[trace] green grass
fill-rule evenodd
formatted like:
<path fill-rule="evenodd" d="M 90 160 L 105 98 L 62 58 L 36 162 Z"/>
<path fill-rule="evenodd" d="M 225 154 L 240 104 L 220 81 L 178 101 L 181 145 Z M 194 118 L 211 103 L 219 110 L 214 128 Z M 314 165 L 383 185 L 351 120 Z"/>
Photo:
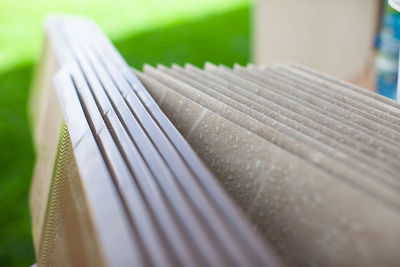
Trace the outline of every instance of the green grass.
<path fill-rule="evenodd" d="M 117 48 L 131 66 L 141 69 L 144 63 L 153 65 L 162 64 L 169 65 L 173 63 L 181 65 L 187 62 L 203 67 L 204 62 L 208 61 L 230 65 L 236 62 L 243 64 L 247 63 L 249 59 L 249 44 L 248 27 L 249 11 L 248 7 L 243 7 L 232 11 L 220 14 L 216 14 L 197 20 L 184 23 L 179 23 L 147 32 L 135 35 L 118 40 L 114 42 Z"/>
<path fill-rule="evenodd" d="M 249 61 L 249 0 L 219 0 L 193 1 L 183 0 L 98 1 L 93 0 L 85 1 L 71 0 L 53 1 L 49 0 L 29 1 L 1 0 L 0 5 L 0 180 L 0 260 L 0 266 L 28 266 L 34 262 L 34 257 L 31 237 L 28 201 L 28 195 L 34 159 L 27 112 L 27 104 L 32 73 L 42 45 L 42 24 L 44 15 L 50 12 L 64 12 L 93 16 L 112 38 L 115 44 L 130 65 L 140 69 L 146 62 L 153 65 L 160 63 L 168 65 L 173 63 L 182 64 L 189 62 L 201 67 L 205 61 L 230 65 L 236 62 L 243 64 Z"/>
<path fill-rule="evenodd" d="M 27 196 L 30 182 L 34 157 L 26 112 L 26 104 L 28 95 L 28 91 L 32 69 L 32 64 L 22 64 L 9 71 L 0 74 L 0 185 L 0 266 L 27 266 L 34 263 L 30 229 L 30 221 Z"/>
<path fill-rule="evenodd" d="M 22 1 L 8 0 L 0 0 L 0 70 L 9 68 L 22 61 L 35 60 L 41 47 L 43 39 L 42 28 L 45 16 L 52 13 L 58 13 L 82 15 L 94 18 L 112 39 L 118 39 L 124 36 L 143 32 L 179 21 L 185 21 L 197 19 L 216 12 L 223 12 L 248 4 L 250 0 L 130 0 L 26 0 Z"/>

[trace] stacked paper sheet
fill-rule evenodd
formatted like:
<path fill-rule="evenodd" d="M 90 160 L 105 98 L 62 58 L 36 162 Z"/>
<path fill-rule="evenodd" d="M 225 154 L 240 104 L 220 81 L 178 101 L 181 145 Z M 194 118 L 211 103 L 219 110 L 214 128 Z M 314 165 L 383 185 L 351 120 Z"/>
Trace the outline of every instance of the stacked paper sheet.
<path fill-rule="evenodd" d="M 30 197 L 34 243 L 38 266 L 282 266 L 282 262 L 290 266 L 400 266 L 400 106 L 395 102 L 378 95 L 295 64 L 283 64 L 271 69 L 252 65 L 229 68 L 208 63 L 203 70 L 189 64 L 183 67 L 145 66 L 143 72 L 132 71 L 107 38 L 92 22 L 84 19 L 55 17 L 46 22 L 46 41 L 43 56 L 37 72 L 31 104 L 37 159 Z"/>
<path fill-rule="evenodd" d="M 32 186 L 31 200 L 36 256 L 39 266 L 275 266 L 282 266 L 274 252 L 258 234 L 252 230 L 252 226 L 182 136 L 157 105 L 150 95 L 106 37 L 91 21 L 75 18 L 52 18 L 47 23 L 47 49 L 42 64 L 42 77 L 39 81 L 33 98 L 42 111 L 34 113 L 36 125 L 36 142 L 38 153 L 38 160 Z M 54 79 L 54 85 L 46 79 L 55 72 L 56 66 L 60 69 Z"/>
<path fill-rule="evenodd" d="M 400 262 L 398 250 L 400 246 L 400 104 L 375 94 L 294 64 L 284 64 L 272 69 L 250 65 L 246 67 L 236 66 L 232 69 L 208 63 L 204 71 L 189 64 L 182 67 L 175 65 L 170 68 L 145 66 L 143 72 L 136 73 L 162 109 L 209 167 L 213 170 L 221 183 L 256 225 L 258 230 L 266 240 L 272 242 L 289 265 L 298 266 L 398 266 Z"/>

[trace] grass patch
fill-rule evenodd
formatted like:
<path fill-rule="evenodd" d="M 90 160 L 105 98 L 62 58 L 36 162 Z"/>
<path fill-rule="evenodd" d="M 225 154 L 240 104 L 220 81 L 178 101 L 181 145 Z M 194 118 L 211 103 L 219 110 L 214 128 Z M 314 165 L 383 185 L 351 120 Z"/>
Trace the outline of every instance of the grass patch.
<path fill-rule="evenodd" d="M 169 65 L 173 63 L 182 65 L 188 62 L 200 67 L 207 61 L 219 64 L 232 65 L 235 63 L 246 64 L 249 60 L 250 49 L 249 44 L 249 7 L 246 6 L 232 11 L 217 15 L 213 15 L 197 20 L 184 23 L 178 23 L 162 28 L 124 38 L 115 42 L 114 43 L 127 62 L 132 66 L 138 69 L 142 68 L 143 64 L 149 64 L 155 66 L 159 64 Z"/>
<path fill-rule="evenodd" d="M 0 215 L 0 266 L 28 266 L 34 262 L 33 252 L 30 229 L 30 222 L 28 202 L 27 198 L 32 174 L 33 160 L 34 159 L 28 120 L 26 112 L 26 103 L 29 95 L 28 90 L 30 83 L 30 79 L 32 72 L 32 64 L 24 64 L 6 72 L 0 74 L 0 185 Z"/>
<path fill-rule="evenodd" d="M 93 17 L 112 39 L 117 39 L 140 32 L 145 32 L 158 27 L 182 21 L 194 20 L 218 12 L 227 12 L 233 9 L 249 4 L 249 0 L 130 0 L 115 0 L 111 1 L 85 0 L 26 0 L 22 1 L 10 0 L 0 0 L 0 71 L 11 67 L 21 62 L 32 61 L 36 60 L 43 41 L 43 20 L 47 14 L 56 13 L 80 15 Z"/>

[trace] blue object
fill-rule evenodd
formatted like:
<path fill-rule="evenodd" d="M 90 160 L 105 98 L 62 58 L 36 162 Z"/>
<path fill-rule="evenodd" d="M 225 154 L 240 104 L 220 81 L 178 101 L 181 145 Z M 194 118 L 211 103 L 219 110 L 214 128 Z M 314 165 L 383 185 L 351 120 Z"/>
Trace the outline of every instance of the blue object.
<path fill-rule="evenodd" d="M 390 7 L 386 1 L 385 5 L 381 29 L 378 37 L 376 43 L 378 51 L 376 62 L 376 85 L 378 93 L 392 99 L 396 99 L 398 73 L 400 41 L 400 13 Z"/>

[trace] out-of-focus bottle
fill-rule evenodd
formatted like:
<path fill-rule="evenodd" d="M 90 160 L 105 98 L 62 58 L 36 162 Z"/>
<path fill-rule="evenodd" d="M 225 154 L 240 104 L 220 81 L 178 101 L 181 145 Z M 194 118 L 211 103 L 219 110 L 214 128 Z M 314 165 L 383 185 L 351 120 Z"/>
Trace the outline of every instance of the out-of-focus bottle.
<path fill-rule="evenodd" d="M 399 60 L 400 38 L 400 13 L 389 6 L 389 4 L 385 1 L 384 11 L 381 28 L 377 40 L 377 45 L 378 51 L 376 61 L 376 78 L 377 83 L 376 85 L 378 93 L 387 97 L 394 99 L 396 99 Z"/>

